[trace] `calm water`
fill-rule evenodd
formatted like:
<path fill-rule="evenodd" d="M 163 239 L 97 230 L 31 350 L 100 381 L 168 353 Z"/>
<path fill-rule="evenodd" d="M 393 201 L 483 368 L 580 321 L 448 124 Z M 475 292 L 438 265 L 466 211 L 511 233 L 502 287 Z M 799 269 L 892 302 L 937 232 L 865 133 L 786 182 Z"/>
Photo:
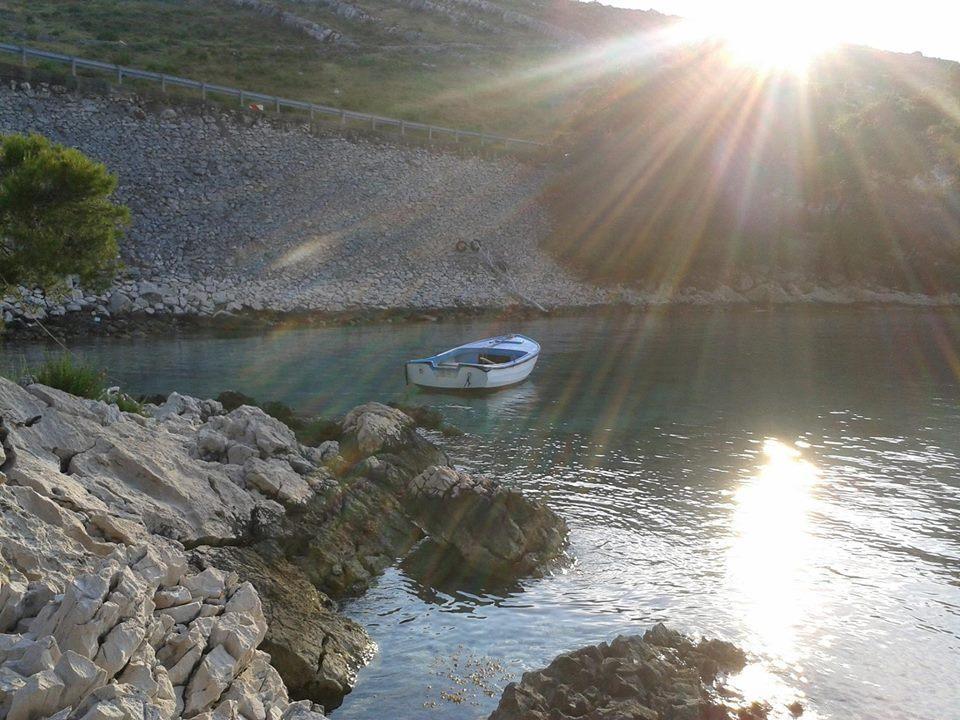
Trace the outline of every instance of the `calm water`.
<path fill-rule="evenodd" d="M 774 701 L 802 700 L 810 718 L 960 719 L 960 318 L 913 310 L 777 311 L 773 312 L 632 314 L 609 320 L 562 318 L 512 324 L 543 342 L 544 356 L 529 382 L 490 396 L 449 396 L 404 389 L 400 361 L 506 329 L 493 322 L 284 331 L 253 338 L 143 340 L 83 346 L 84 353 L 110 367 L 114 378 L 135 391 L 211 395 L 227 387 L 332 415 L 362 401 L 409 396 L 440 407 L 468 435 L 444 442 L 460 466 L 489 474 L 547 499 L 570 522 L 575 563 L 562 573 L 504 588 L 430 587 L 412 566 L 394 568 L 364 597 L 345 609 L 375 637 L 381 650 L 334 719 L 479 718 L 490 712 L 504 684 L 562 651 L 665 621 L 680 629 L 732 639 L 751 651 L 756 661 L 738 682 L 746 690 Z M 18 352 L 3 348 L 8 365 Z"/>

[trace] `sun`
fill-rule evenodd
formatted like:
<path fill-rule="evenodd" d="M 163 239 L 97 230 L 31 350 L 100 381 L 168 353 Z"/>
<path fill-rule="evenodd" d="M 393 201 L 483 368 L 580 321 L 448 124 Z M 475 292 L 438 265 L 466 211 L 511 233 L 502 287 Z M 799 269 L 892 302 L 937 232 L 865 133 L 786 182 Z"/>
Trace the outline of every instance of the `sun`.
<path fill-rule="evenodd" d="M 782 34 L 754 28 L 744 28 L 722 34 L 723 41 L 732 61 L 748 65 L 763 71 L 784 71 L 802 75 L 815 59 L 836 43 L 824 37 L 810 36 L 800 31 L 788 34 Z"/>
<path fill-rule="evenodd" d="M 732 62 L 749 66 L 763 72 L 786 72 L 802 75 L 817 57 L 841 42 L 834 27 L 825 21 L 821 14 L 807 11 L 797 5 L 788 9 L 771 2 L 772 8 L 750 3 L 748 7 L 704 19 L 699 24 L 706 34 L 720 39 Z"/>

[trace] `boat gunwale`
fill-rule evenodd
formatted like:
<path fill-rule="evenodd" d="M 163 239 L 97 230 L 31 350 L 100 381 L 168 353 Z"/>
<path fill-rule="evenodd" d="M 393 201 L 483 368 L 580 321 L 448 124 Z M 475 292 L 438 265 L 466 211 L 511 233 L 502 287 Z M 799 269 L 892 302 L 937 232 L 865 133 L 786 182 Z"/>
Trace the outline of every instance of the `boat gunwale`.
<path fill-rule="evenodd" d="M 508 363 L 496 364 L 460 363 L 450 365 L 450 369 L 464 367 L 475 369 L 479 369 L 485 372 L 500 369 L 505 369 L 518 366 L 538 357 L 540 353 L 538 349 L 538 351 L 525 354 L 519 358 Z M 434 359 L 439 356 L 434 356 L 430 358 L 411 360 L 407 361 L 406 365 L 421 364 L 429 365 L 436 370 L 439 366 Z"/>

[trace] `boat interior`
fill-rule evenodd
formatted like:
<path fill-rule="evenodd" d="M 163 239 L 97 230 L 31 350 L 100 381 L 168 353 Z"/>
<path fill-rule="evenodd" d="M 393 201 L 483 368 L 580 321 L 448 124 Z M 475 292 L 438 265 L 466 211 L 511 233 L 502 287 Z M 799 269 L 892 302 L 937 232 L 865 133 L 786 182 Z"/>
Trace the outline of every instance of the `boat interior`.
<path fill-rule="evenodd" d="M 525 351 L 500 348 L 483 349 L 479 348 L 465 348 L 440 355 L 437 359 L 437 365 L 456 365 L 460 364 L 489 365 L 498 365 L 512 362 L 526 355 Z"/>

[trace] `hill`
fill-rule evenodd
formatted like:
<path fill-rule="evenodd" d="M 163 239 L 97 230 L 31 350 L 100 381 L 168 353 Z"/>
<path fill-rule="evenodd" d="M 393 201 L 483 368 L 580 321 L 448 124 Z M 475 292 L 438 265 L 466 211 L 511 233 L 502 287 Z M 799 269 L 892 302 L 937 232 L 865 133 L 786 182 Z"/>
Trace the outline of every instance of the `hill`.
<path fill-rule="evenodd" d="M 824 55 L 800 75 L 737 64 L 721 41 L 686 37 L 675 19 L 652 11 L 636 11 L 568 0 L 8 0 L 0 11 L 0 37 L 54 50 L 352 109 L 548 141 L 552 179 L 541 192 L 525 184 L 516 197 L 529 208 L 549 207 L 550 214 L 525 241 L 539 242 L 596 282 L 638 284 L 658 294 L 684 287 L 748 289 L 768 281 L 804 296 L 823 286 L 902 290 L 932 296 L 960 289 L 960 63 L 845 46 Z M 17 117 L 12 128 L 35 127 Z"/>
<path fill-rule="evenodd" d="M 554 250 L 595 278 L 657 286 L 738 287 L 743 276 L 804 285 L 848 282 L 934 294 L 960 287 L 960 64 L 855 47 L 841 48 L 819 59 L 804 75 L 765 73 L 732 63 L 721 45 L 704 43 L 671 50 L 630 66 L 585 94 L 555 148 L 558 170 L 546 195 L 558 228 L 549 241 Z"/>
<path fill-rule="evenodd" d="M 655 12 L 630 11 L 568 0 L 193 0 L 9 0 L 0 7 L 0 38 L 51 50 L 349 109 L 536 139 L 548 138 L 575 94 L 586 85 L 568 66 L 571 52 L 601 38 L 657 27 L 670 20 Z"/>

